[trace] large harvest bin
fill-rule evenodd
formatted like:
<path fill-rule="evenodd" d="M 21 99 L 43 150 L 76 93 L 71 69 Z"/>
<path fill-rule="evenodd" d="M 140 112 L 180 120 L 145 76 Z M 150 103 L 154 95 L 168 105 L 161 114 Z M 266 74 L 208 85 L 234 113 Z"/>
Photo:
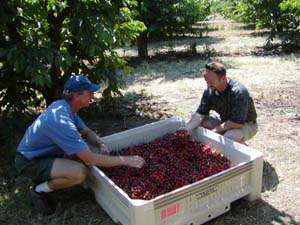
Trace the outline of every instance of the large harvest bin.
<path fill-rule="evenodd" d="M 259 151 L 234 142 L 206 129 L 199 128 L 190 135 L 195 139 L 210 145 L 215 150 L 225 155 L 235 166 L 224 171 L 173 191 L 157 197 L 151 200 L 133 200 L 100 170 L 96 167 L 91 168 L 87 181 L 88 186 L 93 190 L 96 200 L 115 222 L 126 225 L 196 225 L 204 223 L 230 210 L 230 203 L 241 198 L 245 198 L 250 201 L 260 198 L 262 179 L 263 160 L 262 155 Z M 171 118 L 108 136 L 104 137 L 103 139 L 110 149 L 116 150 L 142 143 L 149 142 L 168 133 L 173 133 L 179 128 L 183 126 L 185 122 L 179 119 Z"/>

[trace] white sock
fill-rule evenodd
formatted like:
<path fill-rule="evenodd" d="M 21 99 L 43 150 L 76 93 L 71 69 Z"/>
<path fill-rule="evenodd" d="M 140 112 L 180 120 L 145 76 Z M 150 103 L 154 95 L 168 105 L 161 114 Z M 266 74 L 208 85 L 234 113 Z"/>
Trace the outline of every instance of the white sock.
<path fill-rule="evenodd" d="M 48 181 L 44 182 L 40 184 L 35 187 L 35 191 L 39 193 L 40 192 L 52 192 L 53 190 L 48 186 L 48 182 L 46 182 Z"/>

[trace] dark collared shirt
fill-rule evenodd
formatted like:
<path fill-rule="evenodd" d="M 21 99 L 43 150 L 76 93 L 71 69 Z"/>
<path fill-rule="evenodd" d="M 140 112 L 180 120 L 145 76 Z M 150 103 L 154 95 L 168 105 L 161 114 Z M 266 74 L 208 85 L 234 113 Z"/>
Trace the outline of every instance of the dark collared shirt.
<path fill-rule="evenodd" d="M 257 115 L 253 100 L 248 91 L 246 87 L 238 81 L 233 81 L 235 80 L 228 79 L 228 84 L 224 92 L 221 93 L 217 91 L 212 91 L 209 87 L 205 90 L 202 97 L 201 102 L 197 110 L 198 113 L 204 115 L 209 115 L 210 110 L 216 111 L 220 116 L 222 122 L 229 120 L 233 122 L 242 124 L 246 122 L 252 121 L 256 121 Z"/>

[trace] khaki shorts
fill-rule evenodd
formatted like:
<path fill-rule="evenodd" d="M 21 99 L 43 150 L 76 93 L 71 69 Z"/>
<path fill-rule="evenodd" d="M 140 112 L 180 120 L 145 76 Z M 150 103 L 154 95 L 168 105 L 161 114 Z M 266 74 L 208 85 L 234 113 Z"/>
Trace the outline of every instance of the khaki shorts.
<path fill-rule="evenodd" d="M 257 133 L 258 129 L 258 125 L 256 121 L 249 121 L 251 122 L 246 122 L 242 127 L 237 130 L 240 130 L 243 134 L 243 139 L 240 141 L 243 142 L 244 142 L 250 139 Z M 214 115 L 210 115 L 205 117 L 204 120 L 209 123 L 212 128 L 219 126 L 221 123 L 221 122 L 220 118 Z"/>
<path fill-rule="evenodd" d="M 244 142 L 250 139 L 257 133 L 258 129 L 258 125 L 256 121 L 249 121 L 251 122 L 247 122 L 240 128 L 242 131 L 244 136 L 242 141 Z"/>
<path fill-rule="evenodd" d="M 54 162 L 57 157 L 52 157 L 38 158 L 30 160 L 28 160 L 22 156 L 18 154 L 17 154 L 15 158 L 15 166 L 17 170 L 20 174 L 32 179 L 34 183 L 42 182 L 48 180 L 50 180 L 52 167 Z"/>

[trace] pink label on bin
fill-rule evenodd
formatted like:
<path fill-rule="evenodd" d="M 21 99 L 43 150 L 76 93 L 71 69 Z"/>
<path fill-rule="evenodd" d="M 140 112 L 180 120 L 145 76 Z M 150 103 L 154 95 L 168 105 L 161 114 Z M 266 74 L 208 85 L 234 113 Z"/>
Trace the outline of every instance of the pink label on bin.
<path fill-rule="evenodd" d="M 161 210 L 160 215 L 161 219 L 165 219 L 167 217 L 175 214 L 179 212 L 179 204 L 175 204 L 177 205 L 173 205 L 167 208 Z"/>

